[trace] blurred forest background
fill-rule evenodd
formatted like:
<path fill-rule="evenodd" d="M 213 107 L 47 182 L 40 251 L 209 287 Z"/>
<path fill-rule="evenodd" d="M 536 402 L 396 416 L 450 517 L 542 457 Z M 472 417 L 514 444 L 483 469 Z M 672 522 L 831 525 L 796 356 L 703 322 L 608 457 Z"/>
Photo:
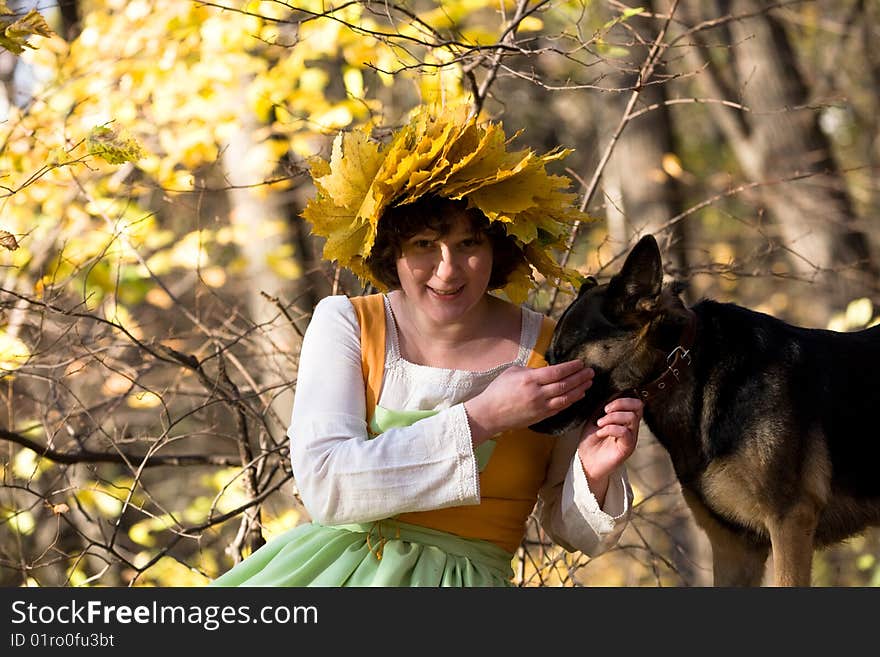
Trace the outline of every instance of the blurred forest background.
<path fill-rule="evenodd" d="M 878 286 L 880 114 L 880 4 L 874 0 L 657 0 L 626 4 L 612 0 L 408 0 L 375 2 L 186 0 L 0 0 L 0 586 L 202 586 L 276 533 L 309 519 L 296 496 L 286 440 L 301 337 L 316 301 L 331 293 L 361 294 L 359 280 L 325 262 L 299 213 L 313 193 L 306 164 L 314 153 L 326 156 L 335 133 L 369 124 L 380 139 L 421 102 L 469 103 L 519 136 L 516 144 L 543 152 L 560 145 L 576 150 L 558 166 L 572 177 L 592 221 L 573 228 L 571 249 L 557 258 L 600 279 L 615 272 L 622 254 L 646 231 L 659 237 L 669 277 L 688 281 L 688 301 L 706 296 L 739 303 L 806 326 L 851 330 L 872 324 L 880 295 Z M 645 430 L 630 469 L 637 502 L 634 520 L 615 550 L 594 559 L 561 551 L 531 525 L 514 565 L 522 586 L 704 586 L 711 583 L 711 553 L 682 500 L 665 453 Z M 880 535 L 869 532 L 815 556 L 814 583 L 825 586 L 880 585 Z M 542 281 L 528 305 L 555 316 L 571 297 Z"/>

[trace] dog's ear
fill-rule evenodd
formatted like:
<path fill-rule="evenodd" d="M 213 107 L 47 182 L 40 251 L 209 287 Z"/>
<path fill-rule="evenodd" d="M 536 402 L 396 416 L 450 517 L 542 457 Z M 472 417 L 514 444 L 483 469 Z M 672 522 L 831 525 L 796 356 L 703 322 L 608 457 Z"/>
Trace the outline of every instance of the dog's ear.
<path fill-rule="evenodd" d="M 619 273 L 613 277 L 609 283 L 609 297 L 615 300 L 620 310 L 650 312 L 656 309 L 662 285 L 662 264 L 659 248 L 654 237 L 649 234 L 642 237 L 627 257 Z"/>
<path fill-rule="evenodd" d="M 580 286 L 577 294 L 577 298 L 580 298 L 584 293 L 598 285 L 598 282 L 596 278 L 592 276 L 586 276 Z"/>

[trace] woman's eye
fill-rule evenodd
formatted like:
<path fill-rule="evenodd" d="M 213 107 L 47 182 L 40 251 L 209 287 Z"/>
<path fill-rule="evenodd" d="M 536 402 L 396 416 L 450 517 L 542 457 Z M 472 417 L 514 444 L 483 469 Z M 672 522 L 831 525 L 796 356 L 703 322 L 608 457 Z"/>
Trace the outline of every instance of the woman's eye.
<path fill-rule="evenodd" d="M 425 239 L 420 240 L 413 241 L 413 246 L 419 249 L 429 249 L 432 245 L 432 241 Z"/>
<path fill-rule="evenodd" d="M 469 238 L 462 241 L 462 246 L 466 248 L 472 248 L 477 246 L 481 244 L 481 240 L 474 238 Z"/>

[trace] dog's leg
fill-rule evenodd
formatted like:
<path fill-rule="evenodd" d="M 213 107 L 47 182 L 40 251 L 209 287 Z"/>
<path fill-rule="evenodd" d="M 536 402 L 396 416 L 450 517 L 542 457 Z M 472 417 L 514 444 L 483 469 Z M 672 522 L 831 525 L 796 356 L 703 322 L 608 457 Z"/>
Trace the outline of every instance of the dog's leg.
<path fill-rule="evenodd" d="M 776 586 L 796 586 L 805 587 L 811 585 L 811 570 L 814 547 L 814 538 L 819 516 L 818 509 L 811 503 L 806 501 L 797 505 L 783 516 L 767 524 L 771 538 L 774 572 L 774 582 Z"/>
<path fill-rule="evenodd" d="M 721 587 L 744 586 L 760 586 L 762 581 L 769 552 L 769 546 L 756 545 L 753 541 L 732 531 L 717 521 L 698 496 L 682 488 L 684 498 L 692 512 L 697 523 L 707 534 L 712 548 L 714 585 Z"/>

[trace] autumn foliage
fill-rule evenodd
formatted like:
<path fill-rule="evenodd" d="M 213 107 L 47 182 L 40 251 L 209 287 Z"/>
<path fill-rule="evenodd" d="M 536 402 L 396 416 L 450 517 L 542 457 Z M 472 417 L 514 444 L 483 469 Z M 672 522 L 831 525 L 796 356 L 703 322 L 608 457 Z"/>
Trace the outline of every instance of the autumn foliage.
<path fill-rule="evenodd" d="M 767 3 L 739 0 L 724 4 L 657 0 L 630 7 L 617 2 L 506 0 L 417 1 L 404 3 L 159 0 L 79 0 L 75 20 L 51 5 L 20 13 L 0 0 L 0 63 L 5 64 L 0 154 L 0 586 L 202 585 L 274 535 L 309 518 L 296 496 L 286 437 L 300 342 L 313 307 L 324 295 L 362 292 L 363 262 L 383 208 L 429 193 L 466 198 L 521 243 L 529 263 L 503 293 L 548 314 L 557 314 L 582 275 L 607 276 L 640 233 L 654 232 L 670 258 L 669 276 L 688 280 L 691 295 L 734 300 L 790 320 L 848 330 L 875 322 L 876 280 L 878 130 L 876 34 L 880 13 L 874 3 Z M 683 505 L 664 453 L 644 435 L 631 474 L 636 493 L 635 519 L 617 549 L 596 559 L 566 553 L 542 536 L 533 521 L 514 564 L 519 585 L 701 585 L 710 579 L 706 547 Z M 871 533 L 816 559 L 819 584 L 877 584 L 876 537 Z"/>

